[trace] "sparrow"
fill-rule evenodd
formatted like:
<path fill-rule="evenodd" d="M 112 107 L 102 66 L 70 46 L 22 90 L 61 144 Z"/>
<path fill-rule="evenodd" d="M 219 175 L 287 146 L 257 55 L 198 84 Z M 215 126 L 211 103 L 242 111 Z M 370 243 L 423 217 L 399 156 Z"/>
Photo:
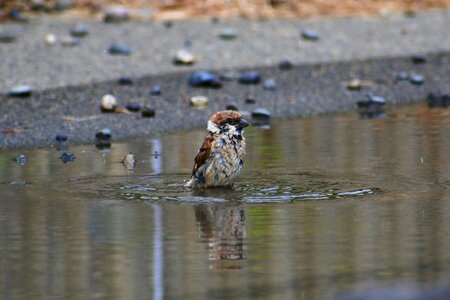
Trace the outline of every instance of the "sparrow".
<path fill-rule="evenodd" d="M 242 170 L 245 153 L 245 139 L 243 136 L 243 129 L 250 125 L 247 121 L 241 117 L 240 112 L 229 110 L 214 113 L 210 118 L 207 124 L 207 128 L 208 132 L 203 143 L 195 157 L 192 176 L 186 186 L 196 188 L 201 188 L 221 186 L 231 186 Z"/>

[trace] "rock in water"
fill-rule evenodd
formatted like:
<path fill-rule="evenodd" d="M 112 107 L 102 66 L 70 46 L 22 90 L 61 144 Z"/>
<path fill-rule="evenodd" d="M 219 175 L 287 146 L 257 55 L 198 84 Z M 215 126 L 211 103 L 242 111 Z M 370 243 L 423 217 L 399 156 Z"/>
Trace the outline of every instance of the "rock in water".
<path fill-rule="evenodd" d="M 63 162 L 64 163 L 73 162 L 75 160 L 76 156 L 72 153 L 64 152 L 60 157 L 60 158 Z"/>
<path fill-rule="evenodd" d="M 136 164 L 136 160 L 134 154 L 130 153 L 126 154 L 122 160 L 122 162 L 123 164 L 126 169 L 130 170 L 134 169 Z"/>

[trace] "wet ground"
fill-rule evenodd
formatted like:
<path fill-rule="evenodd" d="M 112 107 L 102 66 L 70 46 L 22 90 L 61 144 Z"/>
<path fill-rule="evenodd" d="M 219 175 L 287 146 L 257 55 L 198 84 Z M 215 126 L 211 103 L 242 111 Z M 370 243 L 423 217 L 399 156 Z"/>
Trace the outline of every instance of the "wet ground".
<path fill-rule="evenodd" d="M 92 146 L 69 146 L 68 150 L 76 155 L 75 162 L 63 164 L 56 148 L 50 149 L 4 151 L 0 153 L 0 290 L 4 299 L 59 298 L 156 299 L 168 298 L 193 299 L 257 298 L 272 299 L 332 299 L 368 287 L 409 286 L 412 290 L 448 282 L 450 278 L 450 151 L 450 115 L 447 110 L 430 110 L 422 105 L 392 108 L 381 119 L 362 119 L 355 113 L 338 114 L 299 119 L 276 120 L 266 129 L 251 127 L 246 131 L 248 154 L 243 173 L 235 188 L 192 191 L 183 187 L 183 183 L 189 176 L 194 155 L 205 134 L 204 130 L 113 144 L 111 151 L 101 151 Z M 126 170 L 120 162 L 127 152 L 133 152 L 139 161 L 133 171 Z M 28 162 L 22 166 L 11 160 L 21 154 L 28 156 Z"/>

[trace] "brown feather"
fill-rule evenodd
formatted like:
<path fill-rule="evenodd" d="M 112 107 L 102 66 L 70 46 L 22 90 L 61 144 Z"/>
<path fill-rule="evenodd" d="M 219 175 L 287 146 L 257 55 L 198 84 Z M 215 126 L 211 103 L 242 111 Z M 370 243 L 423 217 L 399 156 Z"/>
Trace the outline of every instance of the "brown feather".
<path fill-rule="evenodd" d="M 213 147 L 214 138 L 212 134 L 212 132 L 205 137 L 205 139 L 194 160 L 194 165 L 192 173 L 193 176 L 201 166 L 206 162 L 210 155 L 212 151 Z"/>

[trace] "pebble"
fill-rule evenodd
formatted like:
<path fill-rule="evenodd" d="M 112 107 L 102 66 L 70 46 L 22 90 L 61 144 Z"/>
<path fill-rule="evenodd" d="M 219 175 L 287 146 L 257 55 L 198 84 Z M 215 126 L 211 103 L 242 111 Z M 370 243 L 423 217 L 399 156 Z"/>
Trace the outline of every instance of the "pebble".
<path fill-rule="evenodd" d="M 429 93 L 426 100 L 427 103 L 430 108 L 448 108 L 450 105 L 450 95 L 448 94 Z"/>
<path fill-rule="evenodd" d="M 113 95 L 107 94 L 108 95 L 104 95 L 101 100 L 101 111 L 104 112 L 114 112 L 117 106 L 117 101 L 115 97 Z"/>
<path fill-rule="evenodd" d="M 68 140 L 68 136 L 63 134 L 58 134 L 57 136 L 56 134 L 55 140 L 58 142 L 66 142 Z"/>
<path fill-rule="evenodd" d="M 236 29 L 232 28 L 223 28 L 219 33 L 219 38 L 223 40 L 232 40 L 236 39 L 238 35 L 238 31 Z"/>
<path fill-rule="evenodd" d="M 410 83 L 412 83 L 414 85 L 422 85 L 424 82 L 424 77 L 420 75 L 414 74 L 413 73 L 410 77 Z"/>
<path fill-rule="evenodd" d="M 133 85 L 133 79 L 129 76 L 122 76 L 118 79 L 118 83 L 122 85 Z"/>
<path fill-rule="evenodd" d="M 15 160 L 18 164 L 22 166 L 26 164 L 28 159 L 27 158 L 25 155 L 22 154 L 20 155 L 19 156 L 15 158 Z"/>
<path fill-rule="evenodd" d="M 362 86 L 361 80 L 357 79 L 351 79 L 347 84 L 347 89 L 350 90 L 354 91 L 359 90 L 363 87 Z"/>
<path fill-rule="evenodd" d="M 276 90 L 276 83 L 274 79 L 270 78 L 265 80 L 264 79 L 263 85 L 263 89 L 268 91 L 272 91 Z"/>
<path fill-rule="evenodd" d="M 122 55 L 127 56 L 132 54 L 132 49 L 128 46 L 124 44 L 120 43 L 112 43 L 108 50 L 108 52 L 112 55 Z"/>
<path fill-rule="evenodd" d="M 402 81 L 409 80 L 410 77 L 408 73 L 404 71 L 400 72 L 399 72 L 396 77 L 397 80 Z"/>
<path fill-rule="evenodd" d="M 238 80 L 240 84 L 259 84 L 261 80 L 261 76 L 259 72 L 255 71 L 249 71 L 241 74 Z"/>
<path fill-rule="evenodd" d="M 128 11 L 125 7 L 121 6 L 112 6 L 114 7 L 109 7 L 104 10 L 104 14 L 103 18 L 104 22 L 109 23 L 118 23 L 128 21 L 130 16 Z"/>
<path fill-rule="evenodd" d="M 12 8 L 9 12 L 8 15 L 11 20 L 18 22 L 26 22 L 29 20 L 23 16 L 21 11 L 19 8 L 15 7 L 16 8 Z"/>
<path fill-rule="evenodd" d="M 55 44 L 56 44 L 57 40 L 57 36 L 54 34 L 53 34 L 50 33 L 45 36 L 45 40 L 46 44 L 51 46 Z"/>
<path fill-rule="evenodd" d="M 57 11 L 61 11 L 66 10 L 72 8 L 74 4 L 74 0 L 57 0 L 54 6 L 54 9 Z"/>
<path fill-rule="evenodd" d="M 203 71 L 196 71 L 189 77 L 188 81 L 189 85 L 193 86 L 194 87 L 204 87 L 219 88 L 223 85 L 222 84 L 221 80 L 215 75 L 209 72 Z"/>
<path fill-rule="evenodd" d="M 318 41 L 320 37 L 319 33 L 316 31 L 308 29 L 303 29 L 301 33 L 302 38 L 309 41 Z"/>
<path fill-rule="evenodd" d="M 70 33 L 73 37 L 82 38 L 88 35 L 89 33 L 87 26 L 83 24 L 77 24 L 75 27 L 70 30 Z"/>
<path fill-rule="evenodd" d="M 247 94 L 246 97 L 245 101 L 247 105 L 248 104 L 255 104 L 256 102 L 256 100 L 254 96 L 250 94 Z"/>
<path fill-rule="evenodd" d="M 131 153 L 127 153 L 129 154 L 125 155 L 121 162 L 122 162 L 125 168 L 129 170 L 131 170 L 135 168 L 136 162 L 135 155 Z"/>
<path fill-rule="evenodd" d="M 128 111 L 135 112 L 139 112 L 141 109 L 141 105 L 139 103 L 135 102 L 131 102 L 127 104 L 126 103 L 126 108 Z"/>
<path fill-rule="evenodd" d="M 161 93 L 161 87 L 159 85 L 156 85 L 152 86 L 152 87 L 150 91 L 150 95 L 154 96 L 158 96 L 161 95 L 162 91 Z"/>
<path fill-rule="evenodd" d="M 1 32 L 0 35 L 0 42 L 5 43 L 14 43 L 12 42 L 16 41 L 16 35 L 10 32 Z"/>
<path fill-rule="evenodd" d="M 230 72 L 224 72 L 219 75 L 220 79 L 224 81 L 232 81 L 236 79 L 236 75 L 234 73 Z"/>
<path fill-rule="evenodd" d="M 73 162 L 75 160 L 76 156 L 72 153 L 67 152 L 63 152 L 61 156 L 60 155 L 60 159 L 64 162 L 63 163 Z"/>
<path fill-rule="evenodd" d="M 111 145 L 111 141 L 112 133 L 110 129 L 106 128 L 104 128 L 96 133 L 95 138 L 96 136 L 96 146 L 99 148 L 109 148 Z"/>
<path fill-rule="evenodd" d="M 283 60 L 279 62 L 278 66 L 280 70 L 291 70 L 293 67 L 293 65 L 291 61 L 287 60 Z"/>
<path fill-rule="evenodd" d="M 255 125 L 264 125 L 270 123 L 271 115 L 270 111 L 264 108 L 258 108 L 251 112 L 252 121 L 254 124 Z"/>
<path fill-rule="evenodd" d="M 385 115 L 384 108 L 386 104 L 385 98 L 377 96 L 373 96 L 372 94 L 368 94 L 367 96 L 367 100 L 361 100 L 357 102 L 359 113 L 362 118 L 370 118 L 370 119 L 383 117 Z"/>
<path fill-rule="evenodd" d="M 415 55 L 411 57 L 412 62 L 415 64 L 421 64 L 426 63 L 426 57 L 422 55 Z"/>
<path fill-rule="evenodd" d="M 155 117 L 155 110 L 151 108 L 147 107 L 143 107 L 141 111 L 141 113 L 142 117 L 147 118 Z"/>
<path fill-rule="evenodd" d="M 31 96 L 32 92 L 32 87 L 28 85 L 18 85 L 14 86 L 9 90 L 8 95 L 14 97 L 26 97 Z"/>
<path fill-rule="evenodd" d="M 80 39 L 75 37 L 69 36 L 64 36 L 66 37 L 62 37 L 60 41 L 63 46 L 64 46 L 72 47 L 78 45 L 80 43 Z"/>
<path fill-rule="evenodd" d="M 207 106 L 209 101 L 209 99 L 205 96 L 198 95 L 190 98 L 190 105 L 194 107 L 202 108 Z"/>
<path fill-rule="evenodd" d="M 173 21 L 167 20 L 163 22 L 163 26 L 166 28 L 172 28 L 174 24 Z"/>
<path fill-rule="evenodd" d="M 176 52 L 173 62 L 177 65 L 191 65 L 195 63 L 196 59 L 194 55 L 190 52 L 186 50 L 182 49 Z"/>

